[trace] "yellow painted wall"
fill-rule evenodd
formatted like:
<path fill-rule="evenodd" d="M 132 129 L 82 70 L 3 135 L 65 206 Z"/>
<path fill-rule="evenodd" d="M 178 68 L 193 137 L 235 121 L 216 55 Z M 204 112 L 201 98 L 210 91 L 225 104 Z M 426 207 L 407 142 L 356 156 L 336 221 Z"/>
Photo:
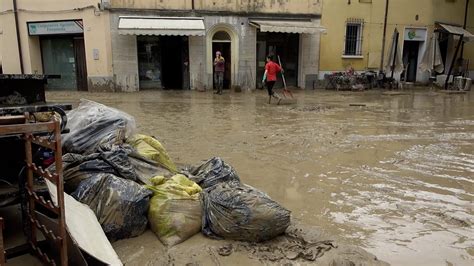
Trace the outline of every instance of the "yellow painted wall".
<path fill-rule="evenodd" d="M 239 12 L 251 12 L 274 13 L 291 13 L 314 14 L 320 14 L 321 10 L 321 4 L 322 0 L 249 0 L 194 0 L 194 6 L 196 10 L 226 11 Z M 192 10 L 192 0 L 165 0 L 161 1 L 141 0 L 110 0 L 112 8 L 152 9 L 164 9 L 187 10 Z"/>
<path fill-rule="evenodd" d="M 112 75 L 112 68 L 110 36 L 110 25 L 108 12 L 98 12 L 96 9 L 97 0 L 77 0 L 73 1 L 55 0 L 45 0 L 41 1 L 33 0 L 17 0 L 19 27 L 24 68 L 24 73 L 42 73 L 42 67 L 39 36 L 28 36 L 27 22 L 41 21 L 60 20 L 83 19 L 87 71 L 89 76 L 108 76 Z M 18 48 L 16 37 L 14 17 L 12 11 L 12 0 L 0 0 L 0 28 L 3 32 L 2 45 L 0 46 L 3 62 L 3 69 L 4 73 L 19 73 L 20 69 Z M 93 60 L 93 49 L 99 49 L 99 60 Z"/>
<path fill-rule="evenodd" d="M 382 47 L 383 27 L 386 0 L 372 0 L 372 3 L 362 3 L 358 0 L 351 0 L 349 5 L 347 0 L 323 0 L 321 25 L 327 28 L 327 34 L 321 37 L 321 71 L 342 71 L 351 66 L 358 70 L 364 70 L 368 68 L 378 69 L 380 65 Z M 433 31 L 435 21 L 463 25 L 465 0 L 391 0 L 389 8 L 385 54 L 386 59 L 393 32 L 396 27 L 402 36 L 399 41 L 399 45 L 403 46 L 403 35 L 405 27 L 427 27 L 430 35 Z M 344 50 L 345 28 L 345 23 L 348 18 L 364 19 L 362 59 L 349 59 L 341 58 Z M 474 2 L 471 2 L 470 9 L 471 18 L 469 31 L 474 32 L 472 28 L 474 17 Z M 472 44 L 467 44 L 466 52 L 473 63 L 474 61 Z"/>

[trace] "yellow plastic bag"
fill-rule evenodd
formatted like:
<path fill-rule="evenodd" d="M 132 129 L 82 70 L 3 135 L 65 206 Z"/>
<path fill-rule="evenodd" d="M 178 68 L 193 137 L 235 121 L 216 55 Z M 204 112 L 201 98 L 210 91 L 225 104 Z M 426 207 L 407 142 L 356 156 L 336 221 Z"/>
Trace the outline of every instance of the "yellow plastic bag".
<path fill-rule="evenodd" d="M 157 176 L 150 179 L 154 186 L 145 186 L 149 189 L 152 190 L 154 194 L 150 201 L 150 205 L 148 215 L 150 226 L 152 230 L 158 237 L 163 244 L 167 246 L 173 246 L 184 241 L 200 231 L 202 222 L 202 210 L 200 198 L 201 188 L 194 182 L 183 175 L 179 174 L 169 179 L 161 176 Z"/>
<path fill-rule="evenodd" d="M 133 137 L 127 140 L 127 143 L 134 147 L 138 152 L 142 156 L 156 162 L 161 166 L 167 169 L 173 173 L 177 173 L 178 171 L 176 165 L 172 161 L 168 155 L 165 149 L 159 141 L 152 137 L 146 135 L 138 134 Z"/>

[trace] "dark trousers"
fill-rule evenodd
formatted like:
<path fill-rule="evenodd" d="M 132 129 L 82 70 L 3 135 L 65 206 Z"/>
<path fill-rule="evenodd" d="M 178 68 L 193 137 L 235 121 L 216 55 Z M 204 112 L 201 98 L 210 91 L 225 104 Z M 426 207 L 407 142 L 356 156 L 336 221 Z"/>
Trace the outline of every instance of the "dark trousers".
<path fill-rule="evenodd" d="M 224 73 L 224 72 L 219 71 L 215 71 L 214 76 L 214 80 L 216 88 L 218 92 L 222 92 L 223 87 Z"/>
<path fill-rule="evenodd" d="M 274 85 L 276 81 L 266 81 L 266 87 L 268 91 L 268 95 L 271 96 L 274 94 L 273 89 Z"/>

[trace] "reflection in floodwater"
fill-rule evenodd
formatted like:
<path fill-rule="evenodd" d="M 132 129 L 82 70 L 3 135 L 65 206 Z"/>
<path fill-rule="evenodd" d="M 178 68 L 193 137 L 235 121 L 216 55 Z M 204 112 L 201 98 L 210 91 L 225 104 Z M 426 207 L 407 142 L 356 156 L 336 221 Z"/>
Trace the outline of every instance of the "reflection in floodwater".
<path fill-rule="evenodd" d="M 295 94 L 296 100 L 279 106 L 266 104 L 267 98 L 263 92 L 233 94 L 220 96 L 195 92 L 155 92 L 150 91 L 133 94 L 75 94 L 56 92 L 48 94 L 49 101 L 78 101 L 82 96 L 123 110 L 136 117 L 140 132 L 153 135 L 162 141 L 175 161 L 185 164 L 194 164 L 215 155 L 221 156 L 235 167 L 244 182 L 261 189 L 292 211 L 293 218 L 320 227 L 346 241 L 364 247 L 381 259 L 396 265 L 444 265 L 448 263 L 459 265 L 474 265 L 474 178 L 474 93 L 463 95 L 448 95 L 425 92 L 416 92 L 409 95 L 384 96 L 379 92 L 356 93 L 302 92 Z"/>

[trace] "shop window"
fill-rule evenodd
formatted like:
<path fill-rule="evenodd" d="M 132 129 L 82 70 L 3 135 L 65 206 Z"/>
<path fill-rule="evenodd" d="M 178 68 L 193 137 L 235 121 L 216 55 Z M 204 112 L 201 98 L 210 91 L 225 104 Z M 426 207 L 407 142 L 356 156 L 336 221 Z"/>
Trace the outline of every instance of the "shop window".
<path fill-rule="evenodd" d="M 219 31 L 215 33 L 213 37 L 213 41 L 231 41 L 230 35 L 226 32 L 224 31 Z"/>
<path fill-rule="evenodd" d="M 349 19 L 346 23 L 346 33 L 345 38 L 344 55 L 347 56 L 362 56 L 362 39 L 363 33 L 362 35 L 363 27 L 363 20 L 355 19 Z"/>

